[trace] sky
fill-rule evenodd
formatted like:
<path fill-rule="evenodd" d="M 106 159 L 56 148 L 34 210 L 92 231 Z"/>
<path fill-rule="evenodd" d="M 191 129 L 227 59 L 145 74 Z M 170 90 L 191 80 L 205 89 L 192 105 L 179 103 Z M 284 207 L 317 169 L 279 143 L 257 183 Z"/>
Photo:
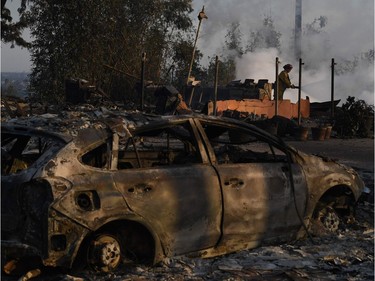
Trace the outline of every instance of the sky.
<path fill-rule="evenodd" d="M 31 68 L 30 55 L 29 51 L 25 48 L 21 48 L 16 46 L 12 49 L 10 43 L 5 44 L 1 41 L 1 72 L 30 72 Z M 10 9 L 14 21 L 18 20 L 18 14 L 17 10 L 20 5 L 21 0 L 7 0 L 6 7 Z M 23 31 L 23 37 L 28 41 L 30 40 L 30 36 L 28 30 Z"/>
<path fill-rule="evenodd" d="M 281 53 L 274 49 L 266 49 L 260 50 L 256 53 L 249 53 L 236 60 L 237 69 L 236 78 L 243 80 L 247 78 L 275 80 L 275 60 L 277 56 L 281 62 L 279 69 L 286 63 L 291 63 L 294 67 L 290 75 L 292 82 L 298 85 L 298 60 L 294 58 L 294 50 L 290 47 L 293 35 L 295 16 L 295 0 L 193 0 L 193 24 L 196 28 L 198 24 L 197 15 L 204 5 L 208 19 L 203 19 L 196 47 L 204 54 L 202 64 L 207 63 L 209 57 L 219 56 L 219 59 L 227 55 L 223 51 L 226 33 L 231 23 L 238 22 L 245 42 L 248 34 L 260 27 L 265 16 L 272 17 L 276 31 L 281 32 Z M 355 57 L 374 48 L 374 0 L 302 0 L 302 28 L 321 16 L 327 17 L 327 23 L 322 33 L 312 37 L 302 36 L 302 60 L 304 64 L 302 68 L 302 98 L 309 96 L 311 101 L 325 101 L 330 99 L 331 91 L 331 59 L 335 58 L 335 62 L 340 63 L 346 60 L 353 61 Z M 344 101 L 349 94 L 374 105 L 374 65 L 359 64 L 354 73 L 335 77 L 335 97 Z M 11 49 L 9 44 L 1 43 L 1 72 L 29 72 L 31 68 L 29 51 L 16 47 Z M 284 97 L 296 102 L 297 90 L 287 90 Z M 19 0 L 6 1 L 10 9 L 15 11 L 19 4 Z M 26 31 L 24 35 L 29 38 Z"/>

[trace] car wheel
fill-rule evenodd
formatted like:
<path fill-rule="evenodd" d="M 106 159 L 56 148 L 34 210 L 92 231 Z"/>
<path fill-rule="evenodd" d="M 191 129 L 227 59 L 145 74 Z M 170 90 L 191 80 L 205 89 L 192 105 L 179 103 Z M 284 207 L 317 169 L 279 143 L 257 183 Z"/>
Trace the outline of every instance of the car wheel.
<path fill-rule="evenodd" d="M 95 237 L 91 242 L 89 246 L 88 253 L 88 257 L 87 261 L 90 267 L 96 271 L 103 272 L 110 272 L 117 268 L 121 261 L 121 256 L 122 252 L 119 240 L 114 236 L 110 234 L 102 234 Z"/>
<path fill-rule="evenodd" d="M 340 223 L 340 219 L 334 208 L 330 207 L 331 206 L 327 206 L 323 208 L 318 212 L 318 218 L 323 225 L 325 229 L 331 232 L 335 232 L 338 230 Z"/>

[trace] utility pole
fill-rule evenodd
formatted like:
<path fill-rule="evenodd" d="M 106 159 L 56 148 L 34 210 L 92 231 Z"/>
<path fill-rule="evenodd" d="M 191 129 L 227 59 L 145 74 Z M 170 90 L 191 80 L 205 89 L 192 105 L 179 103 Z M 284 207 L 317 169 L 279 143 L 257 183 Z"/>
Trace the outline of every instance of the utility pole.
<path fill-rule="evenodd" d="M 145 70 L 146 54 L 144 51 L 142 54 L 141 75 L 141 93 L 140 106 L 140 110 L 143 111 L 144 109 L 144 82 Z"/>
<path fill-rule="evenodd" d="M 331 63 L 331 117 L 333 120 L 334 116 L 335 103 L 334 98 L 334 71 L 336 63 L 335 62 L 334 58 L 332 58 Z"/>
<path fill-rule="evenodd" d="M 275 87 L 274 92 L 275 108 L 275 116 L 279 115 L 278 114 L 278 85 L 279 81 L 278 74 L 278 66 L 280 62 L 279 63 L 279 59 L 280 58 L 276 57 L 275 68 L 276 68 L 276 72 Z"/>
<path fill-rule="evenodd" d="M 218 79 L 219 63 L 218 56 L 216 56 L 215 61 L 215 74 L 214 91 L 214 102 L 213 115 L 216 116 L 217 114 L 217 95 Z"/>
<path fill-rule="evenodd" d="M 301 47 L 301 43 L 302 23 L 302 0 L 296 0 L 295 11 L 295 45 L 294 43 L 295 49 L 295 56 L 296 58 L 300 58 L 302 56 Z"/>
<path fill-rule="evenodd" d="M 192 56 L 189 68 L 188 75 L 186 83 L 188 86 L 190 76 L 191 74 L 192 66 L 194 61 L 196 45 L 200 29 L 201 23 L 204 18 L 207 19 L 208 19 L 204 11 L 204 5 L 201 11 L 198 16 L 199 22 L 196 34 L 194 45 L 193 49 Z"/>
<path fill-rule="evenodd" d="M 299 60 L 299 75 L 298 92 L 298 125 L 302 124 L 301 123 L 301 98 L 302 76 L 302 65 L 304 65 L 301 58 Z"/>

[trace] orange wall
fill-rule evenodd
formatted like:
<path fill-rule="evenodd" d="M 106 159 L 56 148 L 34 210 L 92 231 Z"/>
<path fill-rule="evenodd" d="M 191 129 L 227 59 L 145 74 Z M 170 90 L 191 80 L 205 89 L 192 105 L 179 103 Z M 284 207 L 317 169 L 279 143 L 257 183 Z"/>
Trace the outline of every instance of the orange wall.
<path fill-rule="evenodd" d="M 275 114 L 275 100 L 264 100 L 250 99 L 248 100 L 243 100 L 239 101 L 233 100 L 229 100 L 217 101 L 217 115 L 220 116 L 222 115 L 224 111 L 229 110 L 242 112 L 251 113 L 269 118 L 272 118 Z M 283 116 L 290 119 L 293 118 L 298 118 L 298 103 L 291 103 L 290 100 L 283 100 L 278 102 L 278 115 Z M 310 104 L 309 99 L 301 99 L 301 118 L 308 118 L 310 114 Z M 213 103 L 212 100 L 209 104 L 209 110 L 208 114 L 212 116 L 213 110 Z"/>

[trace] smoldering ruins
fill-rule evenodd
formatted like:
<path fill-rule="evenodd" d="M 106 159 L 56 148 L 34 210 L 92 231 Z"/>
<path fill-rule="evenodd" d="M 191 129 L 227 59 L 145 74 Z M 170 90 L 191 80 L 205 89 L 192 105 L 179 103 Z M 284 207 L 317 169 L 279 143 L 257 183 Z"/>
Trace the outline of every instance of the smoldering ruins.
<path fill-rule="evenodd" d="M 72 272 L 66 274 L 57 269 L 52 269 L 27 260 L 15 260 L 8 262 L 3 270 L 11 275 L 3 275 L 4 280 L 12 280 L 16 274 L 24 274 L 24 278 L 31 278 L 47 280 L 103 280 L 109 277 L 114 280 L 124 280 L 136 278 L 147 280 L 153 279 L 168 280 L 174 278 L 197 280 L 217 279 L 226 280 L 240 280 L 244 279 L 259 280 L 318 280 L 323 277 L 334 280 L 345 278 L 352 280 L 371 280 L 373 276 L 373 168 L 360 166 L 356 168 L 364 181 L 366 186 L 356 206 L 355 220 L 350 224 L 344 224 L 333 234 L 323 229 L 315 229 L 320 235 L 290 243 L 265 245 L 255 249 L 240 251 L 223 256 L 209 259 L 203 259 L 188 255 L 166 258 L 154 266 L 121 264 L 116 271 L 106 276 L 99 274 L 92 275 L 91 271 L 84 270 Z M 29 124 L 30 127 L 37 127 L 47 123 L 51 126 L 60 126 L 58 130 L 65 131 L 69 126 L 72 136 L 81 127 L 91 127 L 91 119 L 106 115 L 112 111 L 127 112 L 117 104 L 89 87 L 84 87 L 84 92 L 78 93 L 82 100 L 73 103 L 67 103 L 57 108 L 53 106 L 46 106 L 35 104 L 31 105 L 32 114 L 30 114 L 30 105 L 27 101 L 3 100 L 2 109 L 2 121 Z M 160 108 L 166 109 L 168 104 L 173 104 L 179 93 L 175 92 L 168 87 L 161 87 L 168 98 L 172 95 L 172 101 L 164 98 L 159 104 Z M 287 141 L 296 141 L 306 145 L 310 142 L 315 143 L 310 134 L 306 140 L 297 139 L 295 135 L 284 132 L 283 138 Z M 172 112 L 181 110 L 185 113 L 192 113 L 185 103 L 181 105 L 177 104 L 171 107 Z M 322 144 L 336 139 L 334 131 L 328 140 L 318 141 Z M 166 96 L 159 93 L 154 96 Z M 103 164 L 92 164 L 98 167 Z M 67 125 L 61 126 L 61 121 Z M 92 92 L 89 96 L 87 91 Z"/>

